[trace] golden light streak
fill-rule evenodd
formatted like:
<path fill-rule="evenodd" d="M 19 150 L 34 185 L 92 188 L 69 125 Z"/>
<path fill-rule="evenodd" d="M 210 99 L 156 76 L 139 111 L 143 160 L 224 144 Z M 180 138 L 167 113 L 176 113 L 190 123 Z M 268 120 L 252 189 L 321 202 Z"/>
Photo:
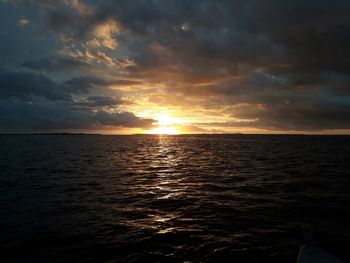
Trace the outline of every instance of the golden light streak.
<path fill-rule="evenodd" d="M 176 135 L 181 133 L 174 127 L 168 127 L 162 126 L 164 127 L 159 127 L 154 129 L 147 132 L 148 134 L 152 134 L 169 135 Z"/>

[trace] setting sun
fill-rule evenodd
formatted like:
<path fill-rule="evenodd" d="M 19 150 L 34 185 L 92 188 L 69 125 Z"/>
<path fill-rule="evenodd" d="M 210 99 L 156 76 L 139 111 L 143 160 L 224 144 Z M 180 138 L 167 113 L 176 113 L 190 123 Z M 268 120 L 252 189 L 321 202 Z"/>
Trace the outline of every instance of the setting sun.
<path fill-rule="evenodd" d="M 158 125 L 163 126 L 167 126 L 172 124 L 176 122 L 175 121 L 174 118 L 169 115 L 170 114 L 163 113 L 161 114 L 160 114 L 155 117 L 158 121 Z"/>
<path fill-rule="evenodd" d="M 157 121 L 157 125 L 158 127 L 148 131 L 147 133 L 150 134 L 156 134 L 173 135 L 180 134 L 179 130 L 175 127 L 175 126 L 177 122 L 173 117 L 166 113 L 156 114 L 155 118 Z"/>

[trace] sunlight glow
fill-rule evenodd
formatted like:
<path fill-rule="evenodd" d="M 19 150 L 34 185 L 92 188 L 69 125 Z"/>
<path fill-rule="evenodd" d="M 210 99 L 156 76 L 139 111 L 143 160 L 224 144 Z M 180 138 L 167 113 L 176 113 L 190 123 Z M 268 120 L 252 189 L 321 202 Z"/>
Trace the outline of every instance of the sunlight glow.
<path fill-rule="evenodd" d="M 163 114 L 159 114 L 155 117 L 158 121 L 158 125 L 161 126 L 167 126 L 173 124 L 175 121 L 172 117 L 165 113 L 161 113 Z"/>
<path fill-rule="evenodd" d="M 148 134 L 156 134 L 169 135 L 173 135 L 180 134 L 180 132 L 174 127 L 165 126 L 161 126 L 159 127 L 149 131 Z"/>
<path fill-rule="evenodd" d="M 166 113 L 156 114 L 155 118 L 157 121 L 157 123 L 158 127 L 147 132 L 149 134 L 156 134 L 173 135 L 180 134 L 180 133 L 176 127 L 174 127 L 174 125 L 176 122 L 176 120 Z"/>

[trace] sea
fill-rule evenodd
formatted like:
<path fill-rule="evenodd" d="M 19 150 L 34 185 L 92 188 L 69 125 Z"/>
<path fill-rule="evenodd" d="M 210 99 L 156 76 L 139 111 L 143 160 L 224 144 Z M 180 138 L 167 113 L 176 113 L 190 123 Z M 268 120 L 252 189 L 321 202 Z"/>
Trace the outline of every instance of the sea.
<path fill-rule="evenodd" d="M 117 136 L 97 135 L 0 135 L 0 262 L 296 262 L 300 246 L 304 244 L 313 244 L 350 263 L 350 136 L 272 135 L 238 135 L 180 135 L 176 136 L 144 135 Z"/>

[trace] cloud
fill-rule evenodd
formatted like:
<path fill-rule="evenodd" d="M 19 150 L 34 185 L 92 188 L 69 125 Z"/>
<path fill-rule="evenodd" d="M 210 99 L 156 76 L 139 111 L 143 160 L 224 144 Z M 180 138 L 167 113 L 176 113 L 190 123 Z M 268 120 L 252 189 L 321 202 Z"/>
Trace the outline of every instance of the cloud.
<path fill-rule="evenodd" d="M 24 19 L 19 19 L 17 22 L 18 25 L 21 26 L 25 26 L 29 24 L 30 22 L 30 20 L 23 18 Z"/>
<path fill-rule="evenodd" d="M 103 107 L 107 106 L 111 107 L 123 104 L 123 101 L 120 99 L 113 98 L 108 96 L 89 96 L 84 100 L 78 103 L 79 105 L 91 107 Z"/>
<path fill-rule="evenodd" d="M 88 108 L 75 107 L 80 104 L 73 105 L 66 102 L 39 101 L 33 102 L 24 101 L 17 98 L 10 98 L 6 99 L 0 99 L 0 132 L 11 132 L 53 130 L 76 129 L 96 130 L 97 129 L 115 129 L 124 127 L 131 128 L 143 128 L 151 126 L 154 120 L 140 118 L 129 112 L 108 112 L 100 110 L 96 112 Z"/>
<path fill-rule="evenodd" d="M 138 127 L 145 128 L 150 128 L 155 121 L 151 119 L 142 119 L 129 112 L 110 113 L 103 111 L 98 111 L 95 116 L 98 121 L 104 125 L 117 126 L 127 127 L 132 128 Z"/>
<path fill-rule="evenodd" d="M 70 57 L 49 57 L 51 58 L 47 58 L 41 59 L 37 61 L 27 61 L 22 64 L 23 67 L 41 71 L 56 71 L 56 72 L 80 69 L 87 69 L 90 65 L 80 60 Z"/>
<path fill-rule="evenodd" d="M 155 120 L 139 118 L 131 112 L 121 111 L 115 109 L 124 102 L 120 99 L 107 96 L 93 95 L 86 98 L 73 98 L 73 94 L 83 91 L 88 92 L 89 87 L 83 89 L 78 86 L 71 87 L 67 83 L 76 85 L 76 81 L 72 80 L 65 83 L 55 82 L 43 74 L 38 74 L 27 72 L 16 72 L 0 70 L 0 132 L 8 132 L 35 131 L 55 129 L 108 129 L 124 127 L 132 128 L 137 127 L 150 127 Z M 90 79 L 91 83 L 98 85 L 107 85 L 108 81 L 104 81 L 97 79 Z M 112 111 L 106 111 L 103 107 L 108 107 Z"/>
<path fill-rule="evenodd" d="M 67 93 L 62 90 L 60 85 L 54 82 L 42 74 L 36 74 L 28 72 L 14 72 L 4 71 L 0 69 L 0 86 L 1 90 L 0 94 L 0 98 L 4 99 L 13 97 L 23 99 L 21 100 L 30 101 L 39 98 L 55 101 L 63 100 L 64 101 L 71 101 L 71 96 Z"/>
<path fill-rule="evenodd" d="M 349 115 L 350 88 L 350 68 L 348 63 L 350 39 L 349 1 L 303 1 L 299 0 L 275 1 L 210 0 L 196 1 L 147 0 L 121 1 L 96 0 L 30 1 L 21 0 L 10 7 L 9 3 L 0 3 L 3 8 L 2 17 L 8 17 L 2 25 L 0 49 L 1 65 L 12 70 L 0 76 L 1 87 L 0 98 L 6 100 L 17 98 L 27 102 L 37 100 L 76 103 L 75 107 L 90 109 L 121 106 L 124 96 L 131 100 L 144 100 L 161 108 L 173 106 L 188 112 L 200 111 L 199 120 L 215 115 L 218 119 L 225 115 L 224 123 L 211 123 L 225 127 L 251 127 L 275 130 L 300 130 L 349 129 L 349 121 L 344 117 Z M 125 117 L 118 113 L 106 112 L 95 113 L 95 122 L 102 124 L 116 123 Z M 24 17 L 30 21 L 30 26 L 20 27 L 16 24 Z M 118 94 L 112 94 L 110 87 L 119 86 Z M 197 125 L 199 130 L 206 127 L 202 121 L 203 126 Z M 127 85 L 128 91 L 122 91 Z"/>
<path fill-rule="evenodd" d="M 143 83 L 141 82 L 136 80 L 118 79 L 104 79 L 99 77 L 91 76 L 83 76 L 79 77 L 73 78 L 64 82 L 64 84 L 66 84 L 68 90 L 69 90 L 74 93 L 85 93 L 89 90 L 95 87 L 100 86 L 104 87 L 113 86 L 128 86 L 139 85 Z"/>
<path fill-rule="evenodd" d="M 118 44 L 117 40 L 112 36 L 119 31 L 118 25 L 117 24 L 115 20 L 110 20 L 102 24 L 97 25 L 94 29 L 92 34 L 97 38 L 93 39 L 99 41 L 97 46 L 103 46 L 109 49 L 116 49 Z M 96 43 L 95 46 L 96 48 Z"/>

